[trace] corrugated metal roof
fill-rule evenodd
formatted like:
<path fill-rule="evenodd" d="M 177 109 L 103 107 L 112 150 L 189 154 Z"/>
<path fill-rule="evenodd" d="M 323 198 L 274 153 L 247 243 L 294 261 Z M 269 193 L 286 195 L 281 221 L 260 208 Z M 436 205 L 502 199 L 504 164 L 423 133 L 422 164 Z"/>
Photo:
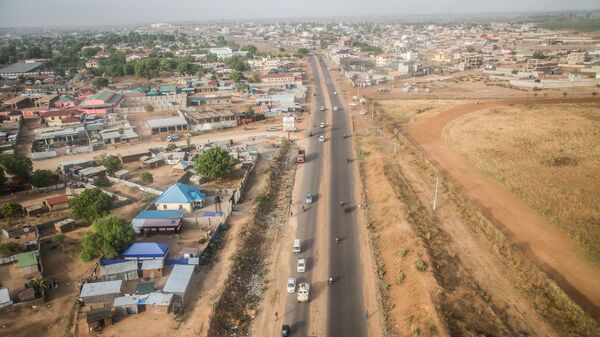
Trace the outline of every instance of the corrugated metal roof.
<path fill-rule="evenodd" d="M 142 263 L 142 270 L 155 269 L 159 269 L 163 268 L 163 259 L 154 259 L 150 260 L 144 260 Z"/>
<path fill-rule="evenodd" d="M 147 295 L 149 296 L 142 301 L 138 303 L 140 304 L 151 305 L 168 305 L 172 302 L 173 294 L 170 294 L 154 292 Z"/>
<path fill-rule="evenodd" d="M 184 214 L 183 210 L 144 210 L 137 214 L 137 219 L 179 219 L 183 218 Z"/>
<path fill-rule="evenodd" d="M 155 204 L 168 204 L 187 203 L 191 203 L 195 201 L 203 201 L 205 198 L 205 193 L 201 191 L 198 187 L 192 185 L 180 183 L 175 183 L 177 184 L 172 185 L 160 196 L 155 200 Z"/>
<path fill-rule="evenodd" d="M 19 63 L 14 63 L 6 66 L 0 69 L 0 74 L 11 73 L 23 73 L 32 71 L 39 67 L 44 63 L 40 62 L 17 62 Z"/>
<path fill-rule="evenodd" d="M 23 268 L 37 265 L 38 261 L 36 251 L 31 251 L 27 252 L 21 253 L 17 255 L 18 263 L 19 268 Z"/>
<path fill-rule="evenodd" d="M 123 280 L 116 280 L 114 281 L 110 281 L 90 283 L 85 283 L 82 288 L 80 297 L 88 297 L 101 295 L 122 293 L 121 292 Z"/>
<path fill-rule="evenodd" d="M 10 298 L 9 291 L 7 288 L 0 288 L 0 307 L 4 305 L 12 304 L 12 302 Z"/>
<path fill-rule="evenodd" d="M 168 117 L 170 118 L 153 119 L 147 120 L 146 123 L 150 128 L 160 128 L 186 125 L 188 124 L 185 118 L 179 117 Z"/>
<path fill-rule="evenodd" d="M 130 272 L 137 270 L 137 262 L 132 260 L 126 260 L 122 262 L 101 266 L 100 267 L 100 275 L 104 276 Z"/>
<path fill-rule="evenodd" d="M 187 265 L 175 265 L 163 289 L 164 292 L 171 293 L 183 293 L 186 289 L 192 278 L 194 271 L 195 266 Z"/>
<path fill-rule="evenodd" d="M 132 295 L 134 296 L 124 296 L 115 298 L 113 304 L 114 307 L 130 305 L 137 305 L 141 297 L 137 295 Z"/>

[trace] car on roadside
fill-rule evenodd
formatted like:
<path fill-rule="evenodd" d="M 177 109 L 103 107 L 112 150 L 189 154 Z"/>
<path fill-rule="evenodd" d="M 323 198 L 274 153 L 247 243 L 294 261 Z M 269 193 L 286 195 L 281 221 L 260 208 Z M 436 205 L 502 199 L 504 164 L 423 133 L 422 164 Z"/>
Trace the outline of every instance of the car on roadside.
<path fill-rule="evenodd" d="M 334 90 L 333 95 L 337 95 L 337 92 L 335 91 Z"/>
<path fill-rule="evenodd" d="M 322 135 L 318 137 L 320 138 L 317 140 L 321 143 L 323 143 L 325 140 L 324 136 Z"/>
<path fill-rule="evenodd" d="M 305 272 L 306 270 L 306 259 L 304 258 L 299 258 L 297 262 L 297 272 Z"/>
<path fill-rule="evenodd" d="M 325 128 L 326 124 L 323 122 L 320 123 L 320 128 Z"/>
<path fill-rule="evenodd" d="M 320 109 L 320 111 L 325 111 L 325 107 L 323 106 L 321 106 Z"/>
<path fill-rule="evenodd" d="M 309 191 L 306 196 L 306 201 L 305 199 L 306 204 L 311 204 L 313 200 L 312 194 Z"/>
<path fill-rule="evenodd" d="M 334 105 L 333 110 L 336 111 L 340 110 L 339 107 L 335 106 Z"/>
<path fill-rule="evenodd" d="M 287 292 L 290 293 L 294 293 L 296 290 L 296 278 L 288 278 L 287 285 Z"/>

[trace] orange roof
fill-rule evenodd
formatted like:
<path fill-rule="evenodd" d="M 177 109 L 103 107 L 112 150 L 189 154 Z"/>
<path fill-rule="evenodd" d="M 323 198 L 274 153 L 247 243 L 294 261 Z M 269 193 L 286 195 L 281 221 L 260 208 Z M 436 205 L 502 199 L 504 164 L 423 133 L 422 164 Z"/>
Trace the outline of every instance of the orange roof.
<path fill-rule="evenodd" d="M 52 206 L 68 202 L 69 201 L 69 197 L 66 195 L 57 195 L 59 196 L 52 197 L 45 200 L 45 201 L 48 206 Z"/>

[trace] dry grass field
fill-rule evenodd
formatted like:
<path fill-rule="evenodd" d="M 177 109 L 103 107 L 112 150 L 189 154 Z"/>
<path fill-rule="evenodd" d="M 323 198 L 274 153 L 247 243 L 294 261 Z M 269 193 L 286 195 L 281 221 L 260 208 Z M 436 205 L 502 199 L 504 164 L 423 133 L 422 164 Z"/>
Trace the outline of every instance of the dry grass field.
<path fill-rule="evenodd" d="M 440 99 L 422 99 L 402 100 L 395 99 L 391 100 L 378 100 L 377 104 L 383 111 L 390 112 L 389 116 L 399 123 L 404 124 L 420 119 L 433 117 L 444 111 L 449 109 L 458 104 L 463 104 L 470 101 L 460 100 L 454 100 L 450 99 L 446 100 Z"/>
<path fill-rule="evenodd" d="M 600 167 L 600 104 L 594 103 L 579 104 L 543 105 L 516 105 L 492 108 L 468 115 L 451 123 L 445 130 L 445 137 L 477 167 L 503 184 L 508 189 L 583 246 L 586 252 L 596 260 L 600 259 Z"/>

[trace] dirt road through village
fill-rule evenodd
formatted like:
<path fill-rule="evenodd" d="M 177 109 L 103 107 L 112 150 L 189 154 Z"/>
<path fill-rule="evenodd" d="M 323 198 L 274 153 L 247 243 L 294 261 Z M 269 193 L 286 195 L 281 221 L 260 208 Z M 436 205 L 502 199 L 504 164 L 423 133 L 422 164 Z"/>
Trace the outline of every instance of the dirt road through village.
<path fill-rule="evenodd" d="M 596 320 L 600 322 L 600 268 L 578 255 L 576 244 L 563 233 L 549 224 L 533 210 L 528 207 L 509 192 L 502 185 L 491 178 L 485 176 L 444 140 L 444 129 L 451 122 L 463 116 L 483 109 L 510 104 L 545 104 L 598 102 L 598 99 L 589 98 L 585 99 L 505 100 L 466 104 L 460 104 L 434 117 L 417 121 L 408 127 L 408 134 L 416 144 L 420 146 L 444 174 L 442 178 L 450 180 L 464 196 L 481 207 L 483 212 L 497 223 L 513 242 L 522 248 L 524 252 L 564 290 Z"/>

